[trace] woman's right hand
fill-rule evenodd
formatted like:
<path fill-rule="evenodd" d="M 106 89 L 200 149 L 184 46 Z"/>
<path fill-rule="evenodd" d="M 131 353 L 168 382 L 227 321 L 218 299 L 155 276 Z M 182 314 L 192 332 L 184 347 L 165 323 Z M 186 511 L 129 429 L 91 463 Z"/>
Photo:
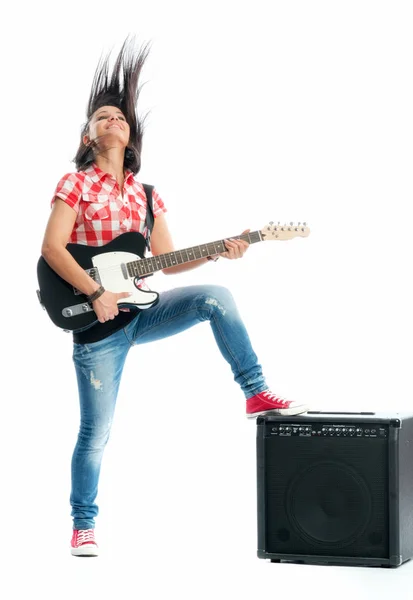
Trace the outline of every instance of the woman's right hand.
<path fill-rule="evenodd" d="M 92 303 L 93 308 L 98 318 L 99 322 L 103 323 L 109 320 L 113 320 L 119 313 L 119 308 L 117 302 L 120 299 L 130 297 L 132 294 L 128 292 L 114 293 L 106 290 L 101 296 Z"/>

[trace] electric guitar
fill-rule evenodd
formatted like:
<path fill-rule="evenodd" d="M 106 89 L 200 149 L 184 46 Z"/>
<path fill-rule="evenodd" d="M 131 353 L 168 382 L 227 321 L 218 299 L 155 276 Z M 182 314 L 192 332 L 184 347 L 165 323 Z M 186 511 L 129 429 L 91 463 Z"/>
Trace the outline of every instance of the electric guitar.
<path fill-rule="evenodd" d="M 118 301 L 119 306 L 124 308 L 147 309 L 156 304 L 159 298 L 159 293 L 138 288 L 140 279 L 147 277 L 160 270 L 209 256 L 218 254 L 226 251 L 224 240 L 217 241 L 159 255 L 144 258 L 146 243 L 145 239 L 139 232 L 126 232 L 103 246 L 93 246 L 69 243 L 66 248 L 79 265 L 96 281 L 106 289 L 112 292 L 130 292 L 131 296 Z M 39 287 L 37 291 L 38 299 L 54 324 L 66 331 L 79 332 L 87 329 L 98 322 L 97 316 L 85 295 L 63 279 L 50 267 L 42 256 L 37 262 L 37 274 Z M 261 230 L 232 237 L 252 243 L 273 240 L 287 240 L 297 237 L 307 237 L 311 230 L 304 224 L 276 225 L 272 221 Z"/>

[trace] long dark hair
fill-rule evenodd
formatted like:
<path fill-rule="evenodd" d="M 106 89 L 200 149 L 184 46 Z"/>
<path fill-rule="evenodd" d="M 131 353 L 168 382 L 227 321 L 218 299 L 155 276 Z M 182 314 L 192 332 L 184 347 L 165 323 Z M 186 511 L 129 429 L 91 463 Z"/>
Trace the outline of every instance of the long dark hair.
<path fill-rule="evenodd" d="M 96 145 L 85 145 L 82 138 L 87 135 L 91 117 L 97 109 L 103 106 L 115 106 L 122 111 L 130 127 L 130 137 L 128 145 L 125 151 L 124 168 L 129 169 L 135 174 L 139 172 L 141 165 L 141 155 L 144 124 L 144 118 L 140 118 L 137 113 L 137 104 L 141 88 L 139 84 L 141 72 L 149 51 L 149 44 L 145 44 L 136 50 L 135 38 L 128 37 L 124 42 L 115 61 L 111 74 L 109 70 L 110 53 L 100 60 L 94 76 L 87 106 L 87 122 L 82 126 L 80 144 L 74 159 L 77 170 L 85 170 L 94 160 L 94 149 Z"/>

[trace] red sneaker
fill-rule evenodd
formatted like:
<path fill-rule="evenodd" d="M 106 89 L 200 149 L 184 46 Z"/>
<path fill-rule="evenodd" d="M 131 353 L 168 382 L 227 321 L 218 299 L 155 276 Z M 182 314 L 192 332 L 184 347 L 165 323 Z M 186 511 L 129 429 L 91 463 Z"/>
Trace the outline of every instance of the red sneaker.
<path fill-rule="evenodd" d="M 296 415 L 307 412 L 309 407 L 308 406 L 295 401 L 289 401 L 277 396 L 268 390 L 266 390 L 248 399 L 246 408 L 247 418 L 254 418 L 265 413 L 289 416 L 290 415 Z"/>
<path fill-rule="evenodd" d="M 89 529 L 85 530 L 73 530 L 73 533 L 71 543 L 71 554 L 75 556 L 98 556 L 98 547 L 94 535 L 94 529 Z"/>

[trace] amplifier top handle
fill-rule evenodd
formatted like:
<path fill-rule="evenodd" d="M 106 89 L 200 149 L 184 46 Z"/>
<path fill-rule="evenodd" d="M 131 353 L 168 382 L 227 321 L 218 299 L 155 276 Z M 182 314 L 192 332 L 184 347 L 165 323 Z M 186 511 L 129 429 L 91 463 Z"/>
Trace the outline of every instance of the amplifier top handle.
<path fill-rule="evenodd" d="M 309 411 L 305 414 L 312 415 L 310 414 L 333 415 L 374 415 L 377 413 L 370 411 L 355 412 L 327 411 Z"/>

